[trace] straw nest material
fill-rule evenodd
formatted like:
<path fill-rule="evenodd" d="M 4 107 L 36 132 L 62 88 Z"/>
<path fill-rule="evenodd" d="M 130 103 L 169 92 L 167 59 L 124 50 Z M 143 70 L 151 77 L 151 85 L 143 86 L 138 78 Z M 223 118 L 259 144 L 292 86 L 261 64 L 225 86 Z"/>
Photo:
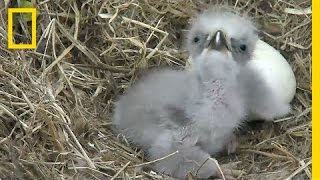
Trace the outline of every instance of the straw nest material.
<path fill-rule="evenodd" d="M 151 164 L 144 159 L 144 154 L 126 141 L 124 137 L 114 135 L 111 130 L 111 121 L 114 99 L 136 80 L 140 73 L 147 69 L 163 66 L 184 67 L 188 54 L 182 49 L 182 44 L 189 20 L 196 12 L 218 2 L 183 0 L 115 0 L 111 1 L 95 0 L 47 0 L 37 2 L 37 48 L 33 50 L 7 50 L 7 11 L 2 6 L 0 20 L 0 156 L 0 179 L 166 179 L 170 178 L 153 172 L 147 167 Z M 297 93 L 292 103 L 294 111 L 292 115 L 272 123 L 256 123 L 247 127 L 240 137 L 241 144 L 234 155 L 218 158 L 218 163 L 237 162 L 237 168 L 247 173 L 239 175 L 238 179 L 311 179 L 311 31 L 311 2 L 307 0 L 248 0 L 230 0 L 222 2 L 249 14 L 260 26 L 262 39 L 281 51 L 292 67 L 297 79 Z M 15 42 L 30 41 L 30 24 L 20 20 L 15 25 Z M 13 1 L 5 0 L 3 4 L 10 7 L 14 5 Z"/>

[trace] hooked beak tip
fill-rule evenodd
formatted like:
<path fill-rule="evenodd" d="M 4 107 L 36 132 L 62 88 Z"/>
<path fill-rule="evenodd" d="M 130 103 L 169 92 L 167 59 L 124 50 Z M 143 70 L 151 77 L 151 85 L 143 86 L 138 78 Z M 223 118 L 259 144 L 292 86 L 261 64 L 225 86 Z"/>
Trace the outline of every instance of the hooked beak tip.
<path fill-rule="evenodd" d="M 209 40 L 207 47 L 207 49 L 208 49 L 211 50 L 209 49 L 220 51 L 228 51 L 230 50 L 225 34 L 220 30 L 218 30 Z"/>

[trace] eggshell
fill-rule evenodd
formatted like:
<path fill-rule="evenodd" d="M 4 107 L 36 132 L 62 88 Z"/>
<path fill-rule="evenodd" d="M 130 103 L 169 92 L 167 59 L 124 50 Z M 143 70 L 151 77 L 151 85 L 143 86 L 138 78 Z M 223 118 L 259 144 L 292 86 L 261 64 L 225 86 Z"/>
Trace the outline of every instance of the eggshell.
<path fill-rule="evenodd" d="M 278 51 L 268 44 L 261 40 L 260 39 L 257 43 L 253 58 L 247 65 L 257 70 L 261 75 L 272 90 L 278 98 L 282 99 L 282 101 L 286 103 L 290 103 L 294 97 L 296 90 L 296 79 L 291 67 L 285 58 L 281 55 L 279 51 Z"/>

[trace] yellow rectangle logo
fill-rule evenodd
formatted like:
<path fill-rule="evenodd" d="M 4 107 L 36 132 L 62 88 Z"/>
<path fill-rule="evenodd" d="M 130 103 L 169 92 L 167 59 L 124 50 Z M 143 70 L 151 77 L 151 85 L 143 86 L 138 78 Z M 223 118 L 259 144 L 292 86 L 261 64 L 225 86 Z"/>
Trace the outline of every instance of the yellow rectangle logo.
<path fill-rule="evenodd" d="M 320 27 L 320 0 L 312 0 L 312 179 L 316 180 L 320 178 L 320 142 L 319 144 L 320 136 L 320 129 L 319 131 L 320 125 L 320 88 L 320 60 L 319 62 L 320 55 L 319 51 L 320 45 L 319 41 L 320 37 L 319 33 Z"/>
<path fill-rule="evenodd" d="M 36 47 L 36 8 L 8 8 L 8 49 L 35 49 Z M 31 44 L 14 44 L 13 39 L 13 13 L 31 13 L 32 18 L 31 37 Z"/>

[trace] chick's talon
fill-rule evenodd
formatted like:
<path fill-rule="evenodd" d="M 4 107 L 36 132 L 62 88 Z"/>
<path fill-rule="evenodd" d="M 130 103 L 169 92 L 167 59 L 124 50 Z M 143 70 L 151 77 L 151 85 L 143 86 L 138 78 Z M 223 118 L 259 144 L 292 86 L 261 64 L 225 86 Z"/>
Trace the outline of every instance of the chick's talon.
<path fill-rule="evenodd" d="M 236 135 L 232 133 L 230 136 L 228 143 L 226 144 L 226 148 L 228 155 L 233 153 L 235 152 L 238 145 L 238 141 Z"/>

